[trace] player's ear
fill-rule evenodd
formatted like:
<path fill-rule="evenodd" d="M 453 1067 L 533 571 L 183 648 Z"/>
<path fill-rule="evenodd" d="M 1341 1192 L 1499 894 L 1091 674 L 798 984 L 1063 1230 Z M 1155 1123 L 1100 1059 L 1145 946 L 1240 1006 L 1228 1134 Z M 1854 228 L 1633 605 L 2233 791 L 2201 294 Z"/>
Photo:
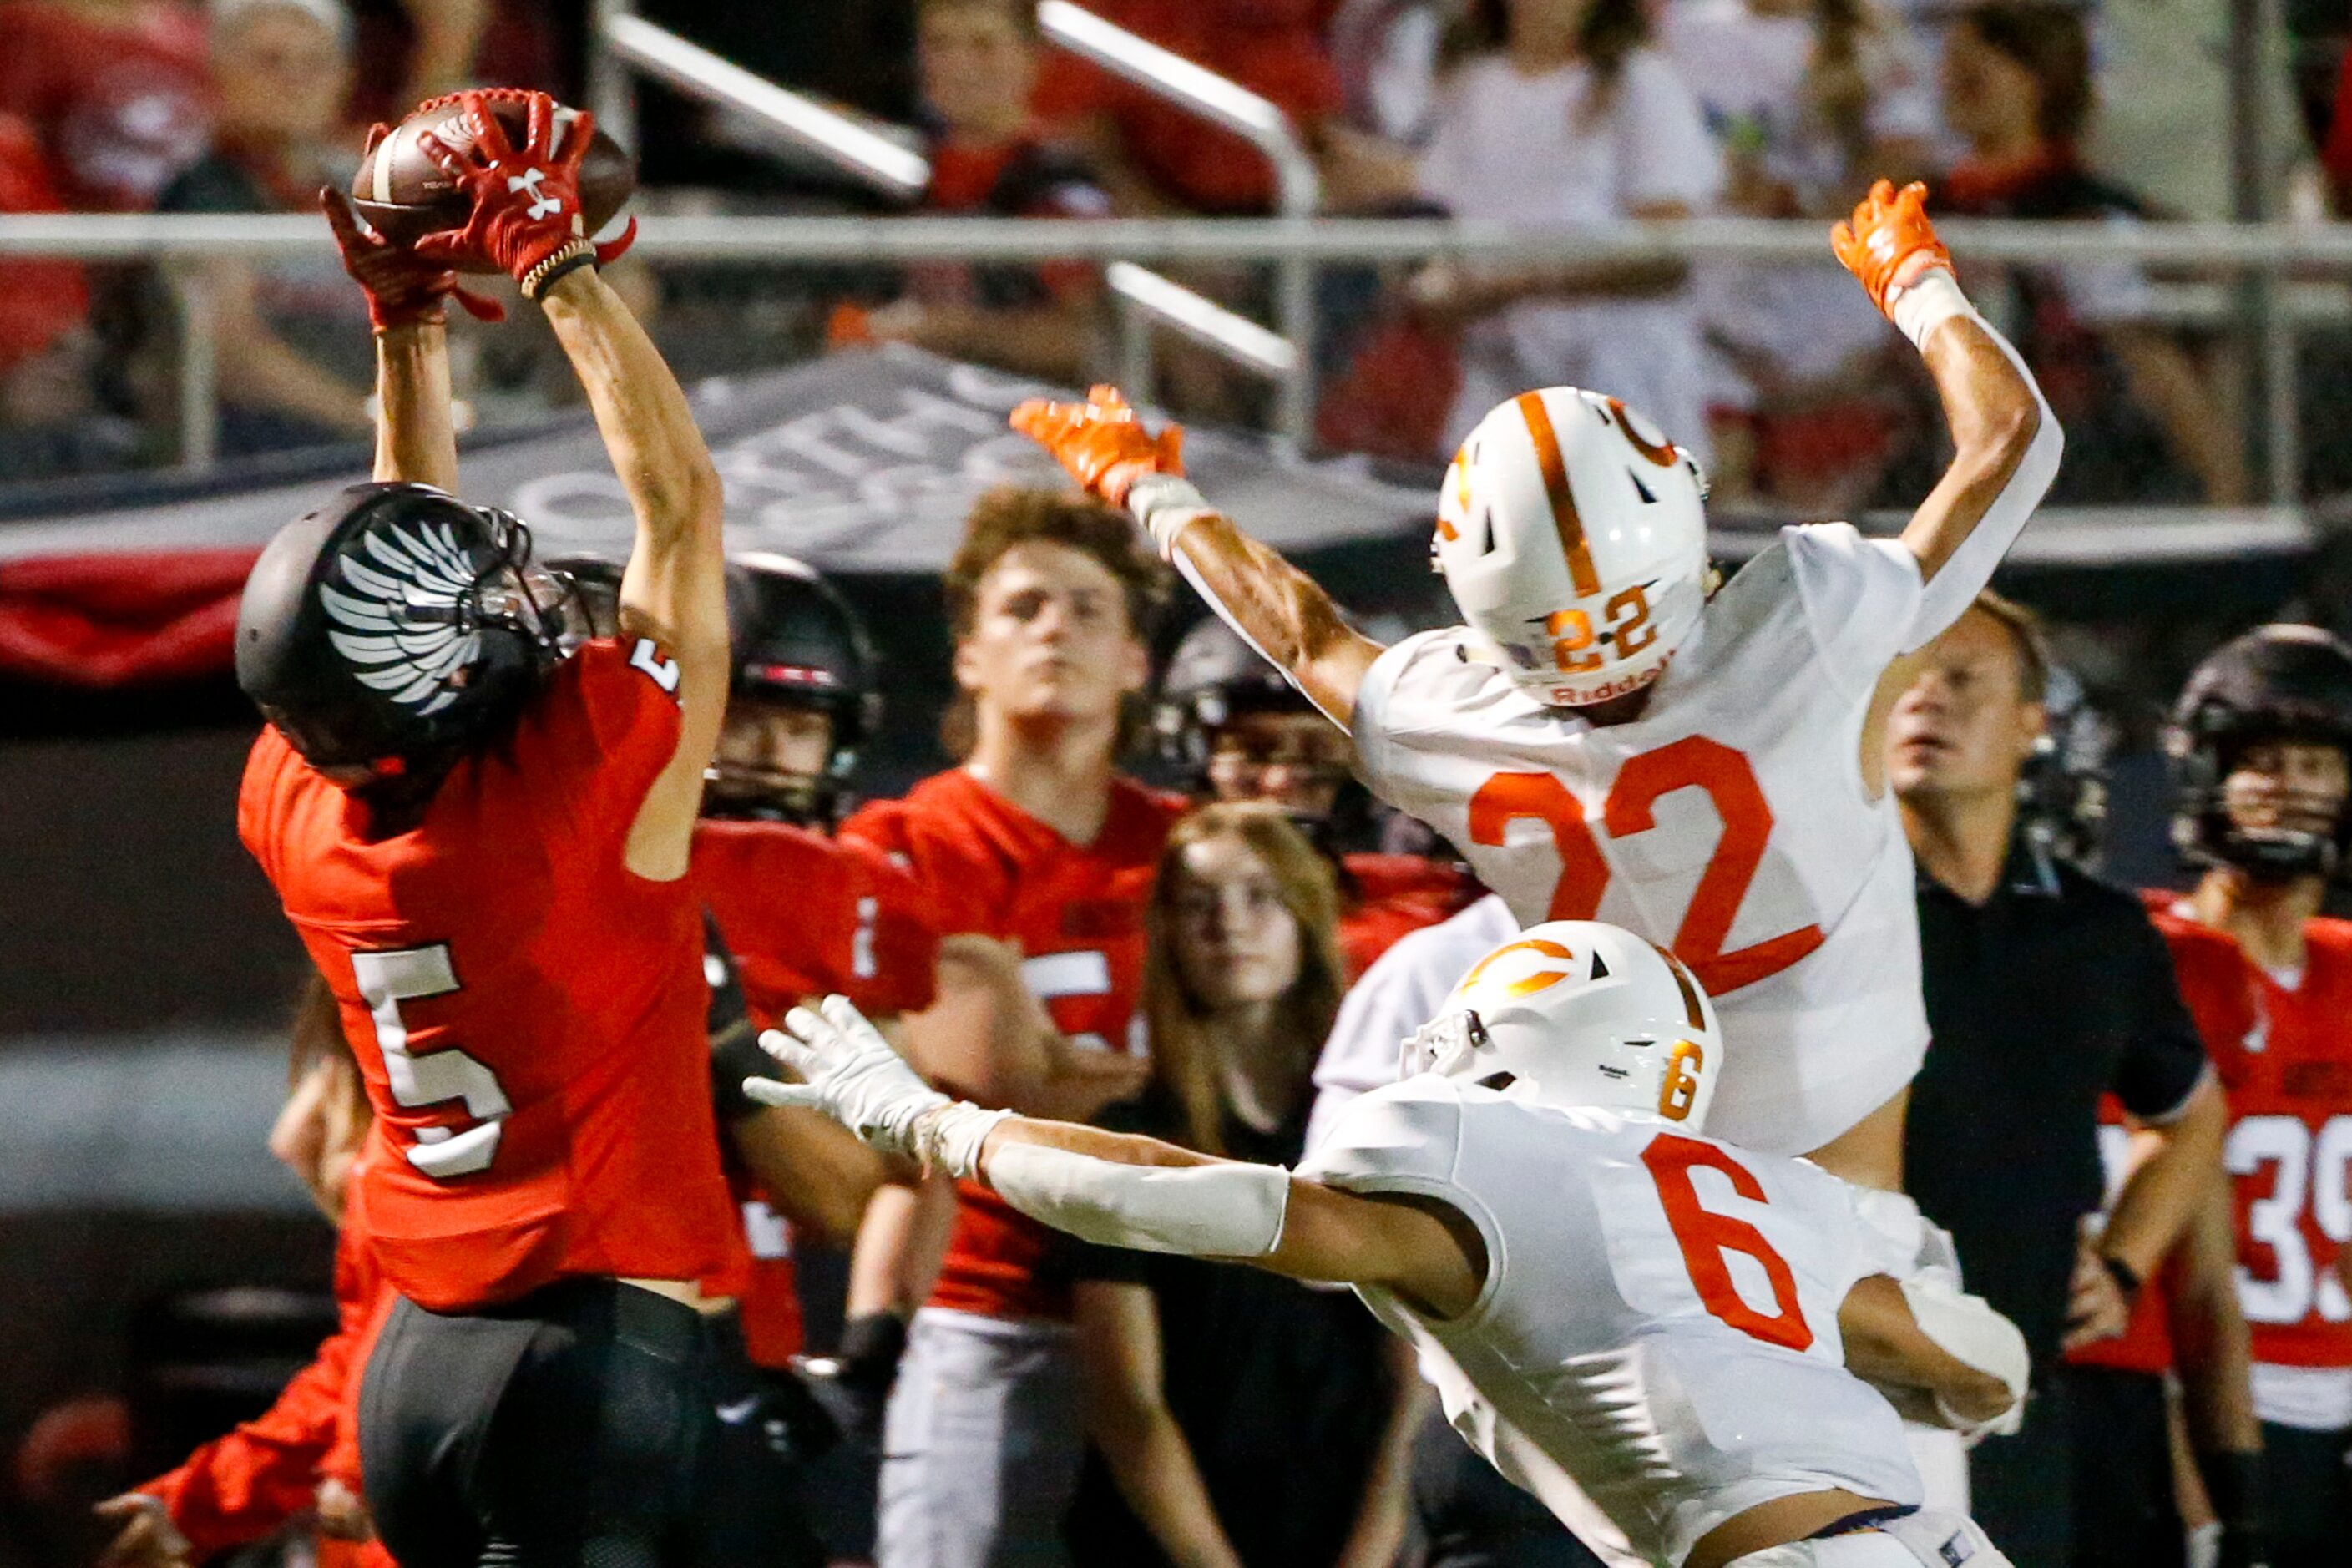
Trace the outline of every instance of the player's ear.
<path fill-rule="evenodd" d="M 951 661 L 951 668 L 959 688 L 965 692 L 978 692 L 982 683 L 976 653 L 969 637 L 960 637 L 954 642 Z"/>

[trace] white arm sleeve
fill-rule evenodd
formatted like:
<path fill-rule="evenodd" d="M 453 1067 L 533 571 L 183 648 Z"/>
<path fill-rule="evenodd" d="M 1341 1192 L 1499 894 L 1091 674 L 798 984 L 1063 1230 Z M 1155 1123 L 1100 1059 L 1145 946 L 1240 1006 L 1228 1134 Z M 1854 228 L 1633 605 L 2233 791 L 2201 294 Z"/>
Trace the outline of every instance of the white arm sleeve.
<path fill-rule="evenodd" d="M 1273 1251 L 1282 1237 L 1291 1173 L 1280 1167 L 1234 1163 L 1180 1167 L 1130 1165 L 1024 1142 L 1001 1142 L 987 1159 L 987 1182 L 1009 1205 L 1034 1220 L 1095 1243 L 1147 1251 L 1221 1258 L 1259 1258 Z"/>
<path fill-rule="evenodd" d="M 1926 584 L 1902 651 L 1911 652 L 1933 639 L 1969 608 L 2054 480 L 2063 451 L 2063 434 L 2057 420 L 2029 369 L 2008 341 L 1961 300 L 1962 311 L 1986 332 L 2023 379 L 2033 398 L 2039 416 L 2035 432 L 2010 479 L 1953 553 Z M 1933 273 L 1921 286 L 1939 282 L 1958 295 L 1947 274 Z"/>
<path fill-rule="evenodd" d="M 1899 1280 L 1900 1289 L 1923 1334 L 1956 1359 L 2004 1383 L 2012 1399 L 2008 1409 L 1987 1422 L 1972 1422 L 1953 1413 L 1939 1392 L 1935 1398 L 1936 1408 L 1947 1426 L 1972 1438 L 1985 1435 L 2010 1435 L 2020 1429 L 2032 1363 L 2021 1330 L 1982 1299 L 1931 1278 Z"/>

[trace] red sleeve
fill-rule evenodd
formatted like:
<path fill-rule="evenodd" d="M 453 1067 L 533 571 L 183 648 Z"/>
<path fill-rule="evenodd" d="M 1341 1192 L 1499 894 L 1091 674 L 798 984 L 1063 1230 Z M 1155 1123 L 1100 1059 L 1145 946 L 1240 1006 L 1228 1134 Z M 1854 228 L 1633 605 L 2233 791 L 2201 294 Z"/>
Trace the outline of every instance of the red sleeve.
<path fill-rule="evenodd" d="M 268 1412 L 194 1452 L 180 1467 L 138 1489 L 160 1500 L 199 1558 L 260 1539 L 312 1505 L 320 1476 L 330 1471 L 330 1453 L 348 1440 L 347 1399 L 387 1298 L 383 1300 L 365 1256 L 365 1238 L 349 1227 L 339 1241 L 337 1269 L 340 1328 L 320 1347 L 313 1362 L 291 1379 Z"/>
<path fill-rule="evenodd" d="M 276 807 L 280 797 L 282 771 L 296 755 L 273 725 L 265 724 L 250 751 L 239 789 L 238 826 L 240 839 L 273 882 L 277 876 L 274 853 Z"/>
<path fill-rule="evenodd" d="M 559 666 L 526 710 L 512 746 L 516 767 L 569 816 L 568 830 L 589 843 L 608 843 L 625 837 L 651 786 L 677 752 L 682 718 L 677 694 L 681 672 L 674 658 L 650 637 L 593 640 Z"/>

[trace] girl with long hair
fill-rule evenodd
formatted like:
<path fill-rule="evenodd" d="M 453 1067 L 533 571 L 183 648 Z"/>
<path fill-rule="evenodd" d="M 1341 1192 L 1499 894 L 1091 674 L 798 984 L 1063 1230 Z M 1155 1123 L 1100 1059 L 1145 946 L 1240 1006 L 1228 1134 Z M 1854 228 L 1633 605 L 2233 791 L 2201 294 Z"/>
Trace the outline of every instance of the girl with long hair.
<path fill-rule="evenodd" d="M 1179 1563 L 1196 1568 L 1312 1568 L 1387 1563 L 1402 1536 L 1405 1453 L 1399 1367 L 1372 1319 L 1350 1298 L 1249 1271 L 1174 1257 L 1102 1251 L 1087 1259 L 1076 1292 L 1078 1337 L 1094 1454 L 1068 1526 L 1073 1561 L 1082 1565 Z M 1336 932 L 1337 897 L 1329 867 L 1275 805 L 1253 803 L 1204 805 L 1171 832 L 1149 907 L 1145 1011 L 1150 1028 L 1154 1080 L 1135 1118 L 1138 1127 L 1199 1151 L 1286 1165 L 1302 1157 L 1316 1057 L 1338 1008 L 1342 982 Z"/>

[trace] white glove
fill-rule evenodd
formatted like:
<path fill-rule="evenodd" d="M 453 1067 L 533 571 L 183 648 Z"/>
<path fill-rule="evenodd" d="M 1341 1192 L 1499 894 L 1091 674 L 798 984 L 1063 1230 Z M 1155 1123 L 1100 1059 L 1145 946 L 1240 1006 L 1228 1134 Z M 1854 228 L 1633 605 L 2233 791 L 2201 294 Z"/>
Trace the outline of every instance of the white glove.
<path fill-rule="evenodd" d="M 2011 1402 L 2006 1409 L 1986 1421 L 1973 1421 L 1953 1411 L 1939 1390 L 1933 1396 L 1939 1425 L 1958 1432 L 1969 1445 L 1989 1435 L 2012 1435 L 2021 1428 L 2031 1371 L 2031 1358 L 2021 1331 L 1983 1300 L 1931 1276 L 1897 1282 L 1920 1330 L 1946 1352 L 1977 1370 L 1999 1379 L 2008 1389 Z"/>
<path fill-rule="evenodd" d="M 984 1110 L 929 1088 L 846 997 L 835 994 L 824 999 L 820 1013 L 796 1006 L 785 1017 L 785 1031 L 770 1030 L 761 1037 L 761 1046 L 808 1081 L 796 1085 L 764 1078 L 749 1078 L 743 1084 L 745 1095 L 766 1105 L 814 1109 L 841 1122 L 878 1151 L 914 1159 L 961 1180 L 976 1173 L 981 1145 L 988 1131 L 1011 1112 Z"/>

